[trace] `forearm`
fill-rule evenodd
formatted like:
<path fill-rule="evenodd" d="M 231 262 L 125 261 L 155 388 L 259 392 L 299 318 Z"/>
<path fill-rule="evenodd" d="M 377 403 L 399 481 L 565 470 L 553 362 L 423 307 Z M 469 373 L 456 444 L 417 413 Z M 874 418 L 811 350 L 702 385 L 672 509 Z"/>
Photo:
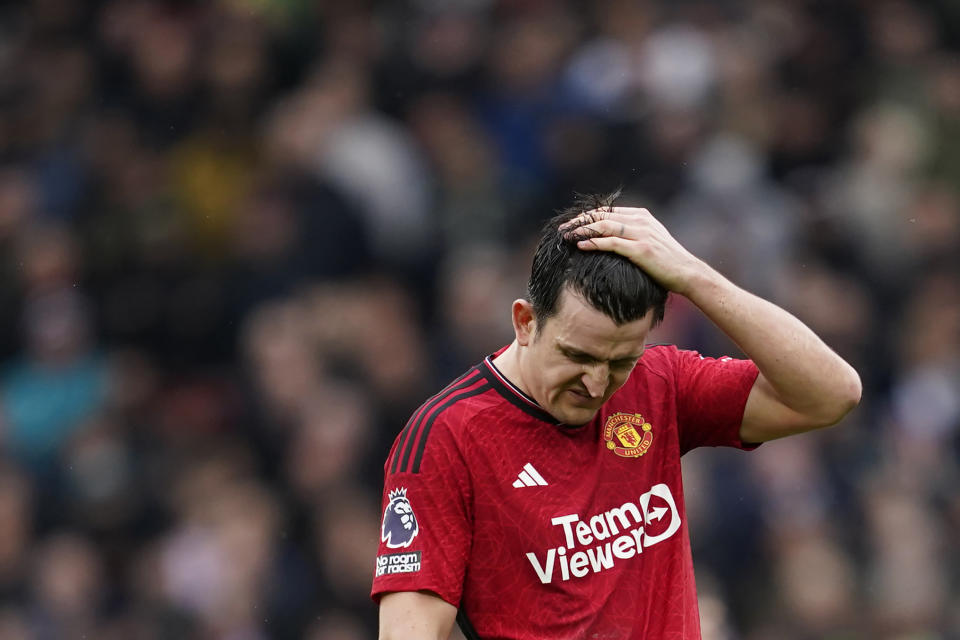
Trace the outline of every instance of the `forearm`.
<path fill-rule="evenodd" d="M 826 426 L 839 420 L 859 401 L 861 390 L 860 377 L 853 368 L 826 345 L 812 330 L 791 314 L 774 304 L 742 289 L 702 262 L 682 292 L 713 322 L 731 338 L 756 365 L 782 404 L 809 419 L 811 426 Z"/>
<path fill-rule="evenodd" d="M 433 594 L 426 592 L 394 592 L 383 596 L 380 606 L 379 625 L 380 629 L 379 640 L 446 640 L 449 636 L 455 621 L 457 609 Z"/>
<path fill-rule="evenodd" d="M 613 208 L 587 212 L 560 227 L 569 237 L 578 239 L 578 248 L 586 251 L 599 250 L 615 252 L 626 257 L 667 289 L 688 297 L 757 364 L 761 374 L 747 401 L 741 435 L 761 441 L 836 423 L 858 402 L 861 390 L 859 377 L 852 367 L 831 350 L 805 325 L 783 309 L 736 286 L 680 245 L 646 209 Z"/>

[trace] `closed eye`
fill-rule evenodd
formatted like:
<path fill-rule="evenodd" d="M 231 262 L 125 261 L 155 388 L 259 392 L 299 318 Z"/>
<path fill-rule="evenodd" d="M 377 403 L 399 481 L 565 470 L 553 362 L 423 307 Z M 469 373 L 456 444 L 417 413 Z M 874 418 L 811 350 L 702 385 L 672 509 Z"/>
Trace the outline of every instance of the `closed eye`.
<path fill-rule="evenodd" d="M 567 359 L 575 363 L 582 364 L 590 364 L 598 361 L 593 355 L 592 355 L 585 352 L 562 345 L 557 345 L 557 350 Z"/>
<path fill-rule="evenodd" d="M 590 354 L 563 347 L 558 348 L 563 356 L 574 363 L 584 365 L 595 365 L 604 361 Z M 638 361 L 639 357 L 631 357 L 609 361 L 610 368 L 614 370 L 623 371 L 632 369 Z"/>

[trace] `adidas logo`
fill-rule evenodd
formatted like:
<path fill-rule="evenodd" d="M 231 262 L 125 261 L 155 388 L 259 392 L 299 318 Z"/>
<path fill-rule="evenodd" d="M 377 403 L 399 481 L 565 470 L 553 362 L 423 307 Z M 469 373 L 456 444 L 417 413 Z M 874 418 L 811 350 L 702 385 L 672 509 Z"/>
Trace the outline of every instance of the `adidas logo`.
<path fill-rule="evenodd" d="M 517 479 L 512 486 L 516 488 L 539 486 L 547 486 L 548 484 L 536 469 L 530 463 L 526 463 L 519 474 Z"/>

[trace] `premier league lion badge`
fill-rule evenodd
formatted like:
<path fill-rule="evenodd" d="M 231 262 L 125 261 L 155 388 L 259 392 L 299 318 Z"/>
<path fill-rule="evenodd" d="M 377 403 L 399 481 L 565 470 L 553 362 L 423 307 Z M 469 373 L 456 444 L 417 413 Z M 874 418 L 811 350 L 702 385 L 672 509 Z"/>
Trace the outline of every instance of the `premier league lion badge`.
<path fill-rule="evenodd" d="M 408 491 L 404 488 L 399 488 L 389 493 L 389 502 L 383 514 L 381 539 L 388 548 L 401 548 L 409 546 L 419 531 L 418 524 L 410 502 L 406 495 Z"/>

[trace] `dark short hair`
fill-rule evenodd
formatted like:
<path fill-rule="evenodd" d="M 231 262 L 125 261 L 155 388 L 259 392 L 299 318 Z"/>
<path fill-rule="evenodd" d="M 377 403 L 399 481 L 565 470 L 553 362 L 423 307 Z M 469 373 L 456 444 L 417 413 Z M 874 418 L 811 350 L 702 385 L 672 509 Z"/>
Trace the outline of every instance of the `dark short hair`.
<path fill-rule="evenodd" d="M 567 240 L 558 229 L 560 225 L 585 211 L 610 207 L 620 194 L 620 190 L 608 195 L 578 195 L 574 204 L 553 217 L 543 228 L 539 244 L 535 253 L 528 286 L 528 298 L 540 323 L 556 314 L 561 293 L 566 285 L 586 300 L 589 304 L 609 317 L 619 326 L 642 318 L 653 308 L 655 327 L 663 319 L 668 292 L 644 271 L 623 256 L 607 251 L 584 251 L 577 248 L 575 239 Z"/>

